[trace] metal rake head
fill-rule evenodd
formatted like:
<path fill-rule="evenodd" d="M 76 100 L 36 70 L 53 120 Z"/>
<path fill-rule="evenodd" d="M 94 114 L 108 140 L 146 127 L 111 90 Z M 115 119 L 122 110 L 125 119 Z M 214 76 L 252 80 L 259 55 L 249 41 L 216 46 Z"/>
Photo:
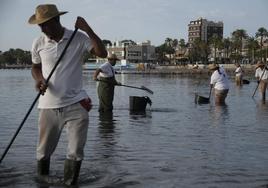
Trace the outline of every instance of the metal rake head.
<path fill-rule="evenodd" d="M 154 92 L 146 87 L 145 86 L 141 86 L 141 90 L 142 89 L 146 91 L 151 94 L 155 93 Z"/>

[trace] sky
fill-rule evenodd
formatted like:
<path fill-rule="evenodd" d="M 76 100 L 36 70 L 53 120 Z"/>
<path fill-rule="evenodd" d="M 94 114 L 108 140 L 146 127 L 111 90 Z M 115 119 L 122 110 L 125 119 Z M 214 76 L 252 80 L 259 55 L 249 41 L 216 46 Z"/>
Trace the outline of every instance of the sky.
<path fill-rule="evenodd" d="M 101 39 L 105 39 L 113 41 L 119 40 L 130 39 L 139 42 L 150 40 L 152 45 L 157 46 L 163 44 L 167 37 L 178 40 L 182 38 L 187 41 L 187 35 L 188 25 L 190 21 L 195 20 L 201 17 L 215 22 L 222 21 L 224 24 L 224 37 L 229 37 L 232 32 L 237 29 L 245 29 L 250 36 L 255 36 L 255 34 L 260 27 L 264 27 L 268 30 L 268 0 L 48 0 L 44 1 L 40 0 L 0 0 L 0 51 L 7 51 L 11 48 L 20 48 L 24 50 L 30 50 L 33 40 L 39 36 L 41 32 L 38 26 L 28 24 L 29 17 L 34 14 L 36 6 L 40 4 L 52 3 L 57 5 L 59 11 L 67 11 L 69 12 L 61 17 L 61 22 L 63 26 L 70 29 L 74 29 L 74 25 L 77 15 L 85 18 L 90 26 Z"/>

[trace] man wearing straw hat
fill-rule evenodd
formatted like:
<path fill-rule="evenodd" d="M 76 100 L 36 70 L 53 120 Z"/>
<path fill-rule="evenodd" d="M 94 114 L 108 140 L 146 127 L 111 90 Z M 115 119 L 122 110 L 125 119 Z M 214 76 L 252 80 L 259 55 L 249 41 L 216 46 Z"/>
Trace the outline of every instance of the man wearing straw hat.
<path fill-rule="evenodd" d="M 210 64 L 209 66 L 209 70 L 213 71 L 212 76 L 211 74 L 211 79 L 210 84 L 212 89 L 214 86 L 215 101 L 215 105 L 225 105 L 225 99 L 227 96 L 229 89 L 229 81 L 226 73 L 223 68 L 219 67 L 219 65 L 217 64 Z"/>
<path fill-rule="evenodd" d="M 266 97 L 266 93 L 268 78 L 268 73 L 267 68 L 266 68 L 264 63 L 262 61 L 258 61 L 257 65 L 256 66 L 255 77 L 257 78 L 259 86 L 259 90 L 261 95 L 262 101 L 265 101 Z"/>
<path fill-rule="evenodd" d="M 117 58 L 116 54 L 112 54 L 108 56 L 108 62 L 107 62 L 103 64 L 97 69 L 96 70 L 93 76 L 93 80 L 100 81 L 98 87 L 99 108 L 99 112 L 111 112 L 113 109 L 114 89 L 115 85 L 121 85 L 121 83 L 115 80 L 115 71 L 113 67 L 119 59 Z"/>
<path fill-rule="evenodd" d="M 107 52 L 99 37 L 94 32 L 82 17 L 78 17 L 74 26 L 87 34 L 80 32 L 75 33 L 63 27 L 60 22 L 60 16 L 68 12 L 60 12 L 54 4 L 44 4 L 36 7 L 35 14 L 30 17 L 28 22 L 39 26 L 43 34 L 33 42 L 32 49 L 32 74 L 36 84 L 36 89 L 42 93 L 38 105 L 39 111 L 39 140 L 37 148 L 38 172 L 39 177 L 43 180 L 49 175 L 50 158 L 56 147 L 59 140 L 62 129 L 66 128 L 68 139 L 68 148 L 64 168 L 64 184 L 71 185 L 77 184 L 80 169 L 84 154 L 83 152 L 86 140 L 89 120 L 88 113 L 91 108 L 91 101 L 86 92 L 82 87 L 82 58 L 84 54 L 91 52 L 98 56 L 103 58 L 107 56 Z M 47 86 L 45 82 L 52 70 L 55 64 L 63 52 L 65 47 L 67 47 L 66 53 L 60 61 L 49 81 Z M 75 34 L 68 47 L 66 44 L 68 43 L 72 34 Z"/>

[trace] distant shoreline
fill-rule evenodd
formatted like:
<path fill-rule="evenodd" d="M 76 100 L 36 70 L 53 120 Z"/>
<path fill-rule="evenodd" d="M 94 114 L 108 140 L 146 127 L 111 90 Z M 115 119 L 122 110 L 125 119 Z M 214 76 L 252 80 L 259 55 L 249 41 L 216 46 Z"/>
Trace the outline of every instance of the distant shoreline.
<path fill-rule="evenodd" d="M 172 75 L 203 75 L 203 76 L 207 75 L 209 76 L 211 74 L 209 70 L 208 69 L 203 67 L 201 68 L 195 68 L 187 66 L 158 66 L 153 69 L 138 70 L 122 70 L 116 71 L 117 73 L 122 74 L 153 74 Z M 254 65 L 246 65 L 243 67 L 242 65 L 242 68 L 244 72 L 244 76 L 254 76 L 255 74 L 255 69 Z M 236 67 L 231 65 L 224 65 L 225 70 L 229 77 L 231 77 L 235 75 L 235 71 Z"/>
<path fill-rule="evenodd" d="M 189 66 L 156 66 L 156 67 L 152 69 L 148 69 L 140 70 L 138 68 L 134 69 L 127 69 L 117 70 L 115 71 L 119 74 L 152 74 L 171 75 L 201 75 L 205 76 L 206 75 L 210 75 L 210 73 L 208 69 L 204 67 L 196 68 L 195 68 L 191 65 L 187 65 Z M 255 72 L 255 68 L 254 65 L 242 65 L 242 68 L 245 76 L 254 76 Z M 0 66 L 0 69 L 30 69 L 32 65 L 9 65 L 7 66 Z M 227 74 L 231 77 L 233 76 L 236 68 L 235 66 L 230 64 L 225 64 L 227 65 L 223 65 Z"/>
<path fill-rule="evenodd" d="M 7 65 L 3 66 L 0 66 L 0 69 L 28 69 L 32 67 L 32 65 Z"/>

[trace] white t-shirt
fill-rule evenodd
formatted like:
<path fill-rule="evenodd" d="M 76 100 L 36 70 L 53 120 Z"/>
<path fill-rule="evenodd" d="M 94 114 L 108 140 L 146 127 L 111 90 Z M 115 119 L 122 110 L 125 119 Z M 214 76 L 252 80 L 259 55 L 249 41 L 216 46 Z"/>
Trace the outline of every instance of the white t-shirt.
<path fill-rule="evenodd" d="M 100 77 L 108 78 L 109 77 L 114 77 L 115 73 L 113 66 L 108 62 L 105 63 L 100 66 L 100 69 L 103 71 L 99 73 Z"/>
<path fill-rule="evenodd" d="M 237 76 L 241 76 L 243 72 L 242 73 L 242 68 L 241 67 L 237 67 L 235 71 L 235 75 Z"/>
<path fill-rule="evenodd" d="M 77 32 L 70 44 L 66 52 L 50 79 L 45 94 L 40 96 L 38 108 L 58 108 L 67 106 L 75 103 L 87 97 L 86 91 L 82 89 L 82 57 L 87 50 L 89 53 L 92 48 L 92 44 L 91 39 L 81 32 Z M 59 58 L 73 32 L 73 31 L 65 29 L 63 38 L 58 42 L 50 39 L 44 34 L 38 38 L 33 42 L 32 49 L 32 62 L 35 64 L 42 64 L 42 72 L 45 79 L 48 77 L 55 64 Z"/>
<path fill-rule="evenodd" d="M 229 89 L 229 82 L 228 77 L 224 70 L 225 69 L 220 68 L 219 71 L 217 70 L 214 71 L 211 77 L 211 79 L 210 83 L 214 85 L 214 88 L 220 90 Z M 220 74 L 219 72 L 220 70 Z"/>
<path fill-rule="evenodd" d="M 261 69 L 260 67 L 256 69 L 255 73 L 255 77 L 260 78 L 258 79 L 263 78 L 260 80 L 264 80 L 268 79 L 268 71 L 266 69 L 262 70 Z"/>

